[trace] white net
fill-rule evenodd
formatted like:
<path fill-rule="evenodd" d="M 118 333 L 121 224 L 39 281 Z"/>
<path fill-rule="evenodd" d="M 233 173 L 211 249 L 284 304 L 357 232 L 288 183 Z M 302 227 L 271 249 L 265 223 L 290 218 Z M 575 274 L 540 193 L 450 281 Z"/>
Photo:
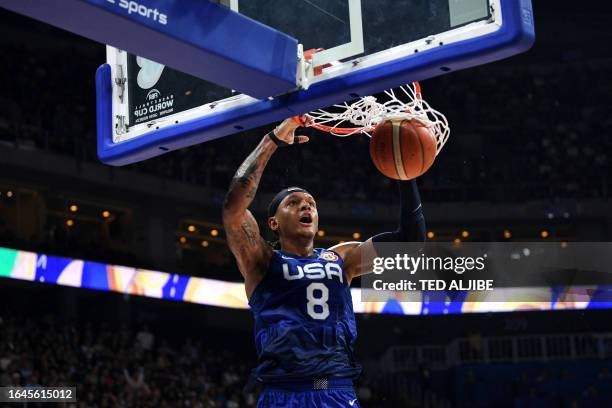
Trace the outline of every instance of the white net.
<path fill-rule="evenodd" d="M 384 92 L 388 99 L 384 102 L 379 102 L 376 97 L 370 96 L 363 97 L 355 102 L 335 105 L 329 110 L 319 109 L 308 114 L 312 121 L 310 126 L 330 133 L 336 136 L 343 137 L 361 133 L 371 136 L 376 126 L 388 120 L 416 120 L 428 129 L 437 140 L 437 155 L 449 138 L 450 130 L 446 117 L 441 113 L 433 108 L 421 97 L 420 88 L 418 82 L 401 86 L 397 91 L 391 89 Z"/>

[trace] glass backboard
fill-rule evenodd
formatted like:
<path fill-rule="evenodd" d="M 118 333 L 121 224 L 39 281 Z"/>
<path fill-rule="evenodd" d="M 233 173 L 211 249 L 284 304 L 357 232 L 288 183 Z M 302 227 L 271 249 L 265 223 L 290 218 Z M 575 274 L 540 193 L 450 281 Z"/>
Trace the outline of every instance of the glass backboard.
<path fill-rule="evenodd" d="M 453 40 L 452 36 L 443 34 L 452 30 L 474 23 L 483 22 L 479 27 L 486 28 L 486 21 L 492 18 L 495 13 L 494 3 L 487 0 L 293 0 L 222 0 L 218 3 L 224 5 L 235 11 L 296 38 L 303 46 L 304 50 L 315 49 L 323 49 L 313 55 L 312 66 L 319 67 L 337 61 L 349 62 L 358 58 L 362 60 L 377 53 L 389 51 L 386 56 L 380 55 L 381 59 L 394 59 L 401 51 L 398 46 L 407 45 L 431 36 L 440 36 L 436 41 Z"/>

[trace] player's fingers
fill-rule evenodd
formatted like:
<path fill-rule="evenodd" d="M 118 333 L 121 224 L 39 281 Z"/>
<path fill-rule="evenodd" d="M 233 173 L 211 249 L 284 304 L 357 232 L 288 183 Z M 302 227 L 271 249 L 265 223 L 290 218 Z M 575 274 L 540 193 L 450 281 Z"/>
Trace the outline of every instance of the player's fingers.
<path fill-rule="evenodd" d="M 302 121 L 302 126 L 306 127 L 310 127 L 314 122 L 314 120 L 310 115 L 306 114 L 300 116 L 300 120 Z"/>
<path fill-rule="evenodd" d="M 299 144 L 305 143 L 309 141 L 309 137 L 308 136 L 300 135 L 301 136 L 296 136 L 297 142 Z"/>

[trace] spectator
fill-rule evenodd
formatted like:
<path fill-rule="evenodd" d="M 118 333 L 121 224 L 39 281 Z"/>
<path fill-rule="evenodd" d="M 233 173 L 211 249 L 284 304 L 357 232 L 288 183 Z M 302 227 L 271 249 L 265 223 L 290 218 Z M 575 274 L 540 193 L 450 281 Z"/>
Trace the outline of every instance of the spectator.
<path fill-rule="evenodd" d="M 149 331 L 147 326 L 145 325 L 138 333 L 136 337 L 137 341 L 142 349 L 146 351 L 150 351 L 152 350 L 155 338 L 153 334 Z"/>

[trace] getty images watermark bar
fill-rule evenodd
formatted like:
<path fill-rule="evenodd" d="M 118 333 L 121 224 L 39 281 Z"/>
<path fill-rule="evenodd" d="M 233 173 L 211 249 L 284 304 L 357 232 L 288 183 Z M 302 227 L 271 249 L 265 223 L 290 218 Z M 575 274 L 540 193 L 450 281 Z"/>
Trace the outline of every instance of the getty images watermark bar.
<path fill-rule="evenodd" d="M 76 393 L 76 387 L 0 387 L 0 402 L 4 403 L 51 402 L 77 402 Z"/>
<path fill-rule="evenodd" d="M 536 243 L 529 242 L 493 243 L 462 242 L 458 243 L 375 243 L 374 251 L 365 248 L 362 252 L 362 268 L 372 272 L 361 277 L 361 301 L 385 302 L 391 299 L 402 302 L 418 302 L 425 296 L 446 301 L 460 298 L 464 301 L 475 302 L 612 302 L 612 242 L 586 242 L 576 243 L 558 242 Z"/>

